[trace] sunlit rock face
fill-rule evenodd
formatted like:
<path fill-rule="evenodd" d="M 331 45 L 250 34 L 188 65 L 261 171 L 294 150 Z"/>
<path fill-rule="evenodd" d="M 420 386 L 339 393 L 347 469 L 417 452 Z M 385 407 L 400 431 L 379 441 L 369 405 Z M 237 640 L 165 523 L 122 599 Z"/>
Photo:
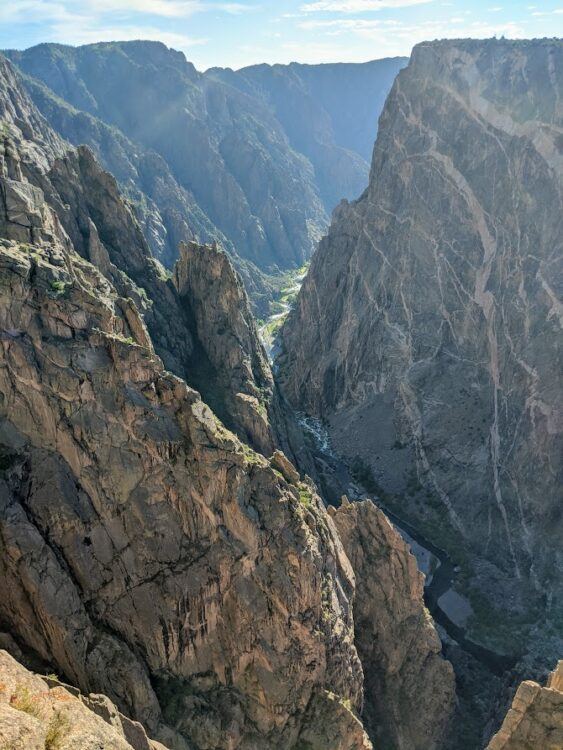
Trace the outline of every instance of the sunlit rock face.
<path fill-rule="evenodd" d="M 81 695 L 73 686 L 66 685 L 53 675 L 43 677 L 27 669 L 7 652 L 0 650 L 0 677 L 2 688 L 0 694 L 0 746 L 14 750 L 43 750 L 47 748 L 57 750 L 96 750 L 100 748 L 115 750 L 168 750 L 165 746 L 149 738 L 141 724 L 123 715 L 109 698 L 100 694 Z"/>
<path fill-rule="evenodd" d="M 268 750 L 273 747 L 314 750 L 370 750 L 380 727 L 404 722 L 403 698 L 413 691 L 425 705 L 433 705 L 435 657 L 446 678 L 446 702 L 434 722 L 434 739 L 448 719 L 453 690 L 450 667 L 436 653 L 437 639 L 423 607 L 419 574 L 407 550 L 387 523 L 386 532 L 375 522 L 345 536 L 351 555 L 356 543 L 377 551 L 378 566 L 370 567 L 357 557 L 359 576 L 390 586 L 396 561 L 403 572 L 393 608 L 372 602 L 385 629 L 393 633 L 365 663 L 375 672 L 397 662 L 392 652 L 405 634 L 404 611 L 412 615 L 411 638 L 419 641 L 413 651 L 431 666 L 421 669 L 417 659 L 394 680 L 404 691 L 389 690 L 377 700 L 377 719 L 366 723 L 376 696 L 364 697 L 364 672 L 355 642 L 373 636 L 373 622 L 364 628 L 366 601 L 358 597 L 358 623 L 354 622 L 355 575 L 336 527 L 313 486 L 275 446 L 286 415 L 261 346 L 242 285 L 227 256 L 214 246 L 184 245 L 172 280 L 163 275 L 113 177 L 102 170 L 88 148 L 73 149 L 51 131 L 28 98 L 14 69 L 0 57 L 0 582 L 0 642 L 25 662 L 38 664 L 73 685 L 68 690 L 51 677 L 46 683 L 0 652 L 0 740 L 43 747 L 57 724 L 61 749 L 103 743 L 121 748 L 158 748 L 149 735 L 178 750 Z M 209 364 L 207 385 L 245 442 L 230 432 L 191 385 L 198 356 Z M 18 695 L 25 690 L 25 705 L 37 707 L 37 717 L 21 711 Z M 59 716 L 56 701 L 66 703 Z"/>
<path fill-rule="evenodd" d="M 331 735 L 346 738 L 352 729 L 355 749 L 372 747 L 355 713 L 362 704 L 363 674 L 354 644 L 352 605 L 354 576 L 335 529 L 310 480 L 304 480 L 280 453 L 271 462 L 229 432 L 192 387 L 164 367 L 151 337 L 151 305 L 163 311 L 157 295 L 169 292 L 169 344 L 184 342 L 182 307 L 172 282 L 152 277 L 141 234 L 110 176 L 101 171 L 87 150 L 76 152 L 54 136 L 26 96 L 12 68 L 0 59 L 0 416 L 0 622 L 30 658 L 39 660 L 85 692 L 102 692 L 167 745 L 179 749 L 295 747 L 302 735 L 322 737 L 326 727 L 316 726 L 317 716 L 330 716 Z M 76 190 L 62 194 L 61 173 Z M 98 214 L 87 202 L 96 200 Z"/>
<path fill-rule="evenodd" d="M 560 387 L 562 212 L 563 43 L 558 39 L 525 42 L 463 40 L 419 44 L 408 65 L 397 77 L 380 120 L 368 190 L 356 201 L 338 206 L 328 236 L 322 241 L 284 331 L 280 369 L 286 394 L 299 408 L 329 420 L 334 441 L 348 457 L 360 456 L 388 501 L 451 551 L 480 560 L 474 571 L 490 604 L 522 613 L 534 600 L 520 594 L 527 585 L 555 617 L 553 590 L 561 578 L 561 436 Z"/>
<path fill-rule="evenodd" d="M 511 706 L 498 733 L 494 735 L 486 750 L 528 750 L 528 748 L 543 748 L 547 750 L 557 750 L 563 746 L 563 662 L 560 660 L 555 670 L 549 676 L 546 684 L 543 688 L 537 682 L 525 681 L 519 686 Z"/>

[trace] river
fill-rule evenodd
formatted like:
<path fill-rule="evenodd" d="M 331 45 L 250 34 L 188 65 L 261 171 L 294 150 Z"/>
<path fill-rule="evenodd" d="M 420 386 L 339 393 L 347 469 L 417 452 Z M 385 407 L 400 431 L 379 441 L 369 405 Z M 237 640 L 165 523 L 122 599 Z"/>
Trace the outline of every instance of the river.
<path fill-rule="evenodd" d="M 495 675 L 501 675 L 512 668 L 518 660 L 517 656 L 501 655 L 486 648 L 468 638 L 464 625 L 472 610 L 467 600 L 456 591 L 455 583 L 460 570 L 452 561 L 448 554 L 423 536 L 417 529 L 388 509 L 376 498 L 377 503 L 410 547 L 425 578 L 424 595 L 425 603 L 436 623 L 440 625 L 448 636 L 464 650 L 482 663 Z M 321 421 L 300 413 L 299 420 L 302 428 L 310 435 L 313 453 L 331 468 L 350 500 L 359 500 L 372 496 L 351 476 L 347 463 L 332 449 L 329 432 Z M 258 329 L 272 365 L 277 353 L 277 335 L 295 300 L 307 270 L 299 269 L 289 280 L 278 302 L 278 309 Z"/>
<path fill-rule="evenodd" d="M 417 529 L 388 509 L 379 499 L 375 498 L 377 504 L 409 545 L 417 560 L 418 566 L 425 576 L 424 595 L 425 604 L 435 621 L 442 627 L 446 634 L 464 650 L 482 663 L 494 674 L 500 676 L 512 669 L 518 660 L 518 656 L 499 654 L 479 644 L 467 637 L 465 627 L 461 624 L 465 599 L 455 590 L 455 582 L 460 570 L 445 551 L 435 545 L 421 534 Z M 346 493 L 351 501 L 372 498 L 372 494 L 367 492 L 351 475 L 347 463 L 337 455 L 332 448 L 328 431 L 319 420 L 301 414 L 299 420 L 304 430 L 311 435 L 314 446 L 313 452 L 326 464 L 330 466 L 340 485 L 346 489 Z"/>
<path fill-rule="evenodd" d="M 275 300 L 275 311 L 264 321 L 259 324 L 259 334 L 271 365 L 273 363 L 278 351 L 278 347 L 277 336 L 282 325 L 294 304 L 302 284 L 307 272 L 308 264 L 287 274 L 285 284 L 280 290 L 278 299 Z"/>

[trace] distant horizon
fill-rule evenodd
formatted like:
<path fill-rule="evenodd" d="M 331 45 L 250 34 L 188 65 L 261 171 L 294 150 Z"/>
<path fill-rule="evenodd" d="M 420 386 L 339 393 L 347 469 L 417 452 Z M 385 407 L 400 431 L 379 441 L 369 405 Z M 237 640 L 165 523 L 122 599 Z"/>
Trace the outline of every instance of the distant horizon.
<path fill-rule="evenodd" d="M 1 47 L 0 52 L 24 52 L 42 46 L 50 46 L 67 47 L 73 49 L 103 45 L 138 43 L 146 43 L 161 44 L 171 51 L 183 54 L 187 62 L 194 65 L 197 71 L 203 73 L 214 68 L 237 71 L 249 67 L 265 65 L 269 67 L 280 65 L 287 66 L 291 65 L 316 66 L 355 65 L 359 66 L 373 63 L 396 60 L 410 60 L 410 54 L 400 55 L 394 55 L 350 62 L 338 60 L 332 60 L 319 63 L 308 63 L 297 60 L 291 60 L 286 63 L 270 63 L 263 61 L 259 61 L 235 68 L 227 65 L 213 66 L 203 69 L 198 68 L 188 54 L 182 50 L 173 47 L 158 39 L 118 39 L 88 42 L 84 44 L 74 44 L 58 42 L 45 41 L 25 47 Z M 514 41 L 532 41 L 532 39 L 511 40 Z M 430 42 L 447 40 L 424 40 Z"/>
<path fill-rule="evenodd" d="M 22 50 L 44 43 L 55 43 L 72 46 L 115 41 L 160 41 L 168 47 L 180 51 L 201 72 L 213 67 L 238 69 L 252 65 L 363 63 L 394 57 L 409 57 L 414 46 L 422 41 L 469 38 L 480 39 L 504 36 L 508 39 L 555 38 L 563 36 L 563 0 L 548 0 L 535 4 L 529 0 L 516 0 L 510 3 L 488 0 L 281 0 L 275 3 L 258 0 L 225 1 L 221 0 L 11 0 L 0 8 L 0 48 Z"/>
<path fill-rule="evenodd" d="M 557 40 L 563 41 L 560 36 L 545 36 L 543 37 L 528 37 L 516 38 L 492 37 L 481 39 L 470 37 L 431 39 L 424 40 L 415 44 L 409 54 L 388 56 L 356 61 L 330 60 L 318 63 L 309 63 L 296 60 L 291 60 L 285 63 L 271 63 L 264 61 L 259 61 L 235 68 L 227 65 L 216 65 L 203 69 L 196 66 L 187 53 L 182 50 L 173 47 L 158 39 L 145 39 L 147 38 L 103 40 L 78 44 L 44 41 L 23 48 L 13 47 L 2 47 L 0 52 L 23 52 L 41 46 L 50 46 L 67 47 L 73 49 L 103 45 L 138 43 L 146 43 L 161 44 L 171 51 L 183 54 L 187 62 L 193 65 L 200 74 L 215 68 L 220 69 L 238 71 L 244 68 L 253 67 L 264 65 L 269 67 L 294 65 L 307 66 L 366 65 L 374 63 L 396 60 L 410 60 L 413 48 L 421 44 L 454 41 L 485 41 L 502 40 L 510 42 L 524 42 Z"/>

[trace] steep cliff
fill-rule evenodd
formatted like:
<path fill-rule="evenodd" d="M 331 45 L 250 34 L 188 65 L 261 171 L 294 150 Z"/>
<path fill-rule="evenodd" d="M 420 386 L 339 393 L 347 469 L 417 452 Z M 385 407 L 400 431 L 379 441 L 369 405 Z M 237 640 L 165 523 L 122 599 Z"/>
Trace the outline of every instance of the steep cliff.
<path fill-rule="evenodd" d="M 212 246 L 185 246 L 172 283 L 153 259 L 131 208 L 122 199 L 114 179 L 100 168 L 88 148 L 72 149 L 52 133 L 29 99 L 11 65 L 0 59 L 0 602 L 0 638 L 26 661 L 54 671 L 77 690 L 27 675 L 0 653 L 0 664 L 9 672 L 7 700 L 0 700 L 0 730 L 12 741 L 43 742 L 55 730 L 61 743 L 92 742 L 126 750 L 134 728 L 142 750 L 149 750 L 152 735 L 174 750 L 265 750 L 276 746 L 295 750 L 371 750 L 372 746 L 360 717 L 364 705 L 364 676 L 354 640 L 364 638 L 353 617 L 355 576 L 334 524 L 308 478 L 303 478 L 279 449 L 268 459 L 231 433 L 189 384 L 196 356 L 207 356 L 228 409 L 242 393 L 259 411 L 279 405 L 241 284 L 225 255 Z M 380 701 L 368 730 L 376 736 L 380 724 L 402 720 L 402 694 L 386 690 L 384 715 Z M 401 583 L 412 593 L 412 639 L 420 635 L 422 606 L 416 570 L 408 565 Z M 397 677 L 410 676 L 421 695 L 433 689 L 432 671 L 414 666 Z M 230 413 L 238 432 L 254 432 L 252 418 L 241 410 Z M 381 548 L 381 559 L 396 554 L 374 529 L 373 546 Z M 382 652 L 368 660 L 370 670 L 390 671 Z M 430 638 L 418 644 L 432 666 L 436 645 Z M 158 351 L 184 370 L 185 380 L 164 367 Z M 359 575 L 390 576 L 384 564 L 368 573 L 359 561 Z M 108 696 L 78 699 L 76 690 Z M 84 707 L 111 721 L 102 726 Z M 30 704 L 41 711 L 34 717 L 21 708 Z M 390 609 L 381 616 L 394 629 Z M 393 631 L 405 635 L 404 621 Z M 265 402 L 251 394 L 257 386 Z M 258 442 L 259 430 L 246 437 Z"/>
<path fill-rule="evenodd" d="M 58 45 L 40 45 L 23 52 L 11 51 L 6 54 L 26 73 L 24 83 L 34 102 L 56 132 L 76 146 L 88 144 L 103 167 L 114 175 L 133 206 L 154 256 L 170 269 L 176 260 L 179 241 L 217 242 L 230 254 L 260 317 L 265 317 L 277 285 L 269 274 L 301 265 L 309 257 L 333 207 L 343 197 L 353 197 L 367 186 L 370 153 L 383 103 L 396 73 L 407 61 L 402 57 L 355 65 L 283 66 L 255 66 L 238 71 L 212 69 L 201 75 L 180 54 L 155 43 L 137 43 L 113 45 L 91 45 L 76 50 Z"/>
<path fill-rule="evenodd" d="M 353 574 L 334 528 L 310 484 L 288 482 L 276 468 L 229 433 L 187 384 L 162 368 L 138 310 L 96 268 L 77 253 L 40 188 L 16 173 L 21 133 L 13 122 L 8 128 L 2 162 L 3 238 L 0 249 L 1 410 L 0 545 L 0 620 L 14 638 L 84 691 L 102 691 L 151 732 L 176 747 L 207 748 L 293 746 L 307 723 L 307 712 L 329 700 L 328 687 L 339 701 L 343 728 L 362 699 L 362 671 L 353 643 L 352 611 Z"/>
<path fill-rule="evenodd" d="M 90 147 L 102 167 L 115 177 L 123 193 L 130 201 L 154 257 L 170 269 L 178 257 L 178 244 L 198 238 L 202 242 L 218 241 L 228 252 L 242 277 L 257 311 L 262 316 L 266 314 L 274 291 L 272 284 L 256 265 L 238 255 L 232 242 L 213 223 L 198 204 L 193 194 L 178 183 L 164 158 L 154 151 L 133 142 L 117 129 L 89 113 L 77 109 L 63 100 L 40 81 L 24 74 L 23 82 L 34 103 L 57 133 L 75 146 L 86 145 Z"/>
<path fill-rule="evenodd" d="M 174 269 L 174 283 L 192 321 L 196 337 L 196 344 L 189 367 L 194 385 L 203 393 L 206 401 L 227 425 L 238 427 L 248 442 L 253 442 L 263 455 L 271 456 L 276 444 L 272 431 L 268 410 L 273 408 L 274 384 L 272 375 L 244 289 L 226 254 L 215 245 L 200 245 L 193 242 L 180 245 L 180 257 Z"/>
<path fill-rule="evenodd" d="M 377 130 L 377 122 L 386 97 L 399 70 L 406 65 L 408 58 L 398 57 L 357 64 L 341 64 L 304 65 L 296 63 L 286 65 L 255 65 L 236 71 L 215 68 L 207 71 L 207 75 L 218 78 L 248 94 L 261 99 L 270 107 L 286 133 L 293 148 L 307 157 L 314 168 L 315 181 L 326 209 L 330 213 L 342 198 L 354 198 L 364 190 L 368 182 L 369 162 Z"/>
<path fill-rule="evenodd" d="M 184 221 L 195 217 L 199 226 L 192 227 L 204 241 L 214 228 L 228 238 L 239 255 L 265 270 L 298 267 L 311 255 L 315 243 L 326 224 L 326 215 L 318 195 L 311 164 L 291 148 L 280 124 L 261 101 L 196 71 L 182 54 L 153 41 L 87 45 L 79 48 L 44 44 L 23 52 L 9 52 L 10 57 L 29 75 L 38 79 L 69 104 L 117 130 L 143 150 L 137 170 L 148 176 L 148 186 L 136 175 L 133 182 L 164 211 L 173 209 L 165 195 L 160 199 L 150 184 L 152 179 L 151 150 L 164 159 L 170 172 L 166 182 L 178 202 L 191 208 Z M 96 133 L 87 132 L 87 127 L 75 132 L 74 119 L 66 116 L 33 86 L 30 90 L 54 127 L 64 127 L 64 136 L 70 139 L 87 135 L 112 170 L 114 160 Z M 175 240 L 177 211 L 165 225 L 171 241 Z M 173 186 L 170 177 L 182 188 L 179 193 Z M 206 229 L 198 210 L 208 218 Z"/>
<path fill-rule="evenodd" d="M 451 665 L 442 658 L 440 640 L 423 602 L 423 577 L 410 550 L 386 517 L 370 500 L 353 503 L 344 502 L 337 510 L 329 509 L 356 577 L 356 593 L 354 603 L 354 622 L 357 648 L 364 670 L 365 711 L 364 718 L 373 735 L 375 747 L 402 750 L 432 750 L 441 746 L 455 705 L 455 681 Z"/>
<path fill-rule="evenodd" d="M 560 661 L 556 669 L 550 674 L 545 688 L 532 681 L 525 681 L 519 686 L 510 709 L 499 731 L 487 746 L 487 750 L 531 750 L 536 748 L 544 750 L 559 750 L 563 745 L 563 662 Z"/>
<path fill-rule="evenodd" d="M 195 321 L 168 274 L 154 258 L 132 208 L 123 198 L 114 177 L 102 169 L 88 148 L 71 149 L 52 132 L 26 95 L 20 80 L 7 62 L 0 61 L 0 84 L 3 88 L 0 106 L 15 106 L 21 110 L 16 113 L 4 112 L 4 121 L 30 125 L 34 118 L 40 124 L 36 134 L 7 140 L 10 168 L 41 189 L 46 202 L 52 207 L 78 253 L 97 267 L 119 292 L 125 310 L 134 305 L 141 312 L 157 354 L 162 358 L 166 367 L 195 387 L 202 387 L 206 394 L 213 394 L 213 405 L 220 414 L 230 417 L 234 405 L 244 402 L 245 422 L 230 418 L 229 425 L 252 445 L 270 455 L 275 444 L 288 449 L 290 443 L 299 451 L 299 433 L 292 424 L 274 393 L 269 365 L 265 361 L 260 369 L 250 369 L 244 384 L 232 378 L 221 379 L 216 371 L 201 379 L 202 359 L 208 362 L 212 340 L 207 337 L 202 348 Z M 227 309 L 233 299 L 227 289 L 222 289 L 215 283 L 215 290 L 225 313 L 223 347 L 245 347 L 244 352 L 226 351 L 225 356 L 258 360 L 264 356 L 257 335 L 244 341 L 229 333 L 229 320 L 236 321 L 239 314 L 254 325 L 246 296 L 242 293 L 232 310 Z M 206 296 L 212 283 L 212 273 L 207 278 L 209 285 L 203 280 L 204 269 L 200 269 L 199 286 L 194 284 L 192 302 L 197 305 L 196 292 Z M 50 149 L 43 149 L 43 143 L 51 143 Z M 32 159 L 25 156 L 26 151 L 31 151 Z M 20 158 L 18 148 L 23 152 L 25 158 Z M 260 400 L 252 400 L 258 392 Z"/>
<path fill-rule="evenodd" d="M 338 206 L 328 236 L 323 239 L 283 333 L 283 352 L 280 363 L 285 392 L 297 407 L 328 420 L 334 444 L 369 477 L 382 499 L 461 563 L 474 614 L 467 624 L 475 636 L 502 651 L 519 654 L 533 646 L 550 662 L 562 647 L 557 631 L 544 623 L 560 619 L 558 591 L 562 580 L 561 454 L 560 383 L 561 304 L 558 300 L 563 238 L 561 131 L 563 123 L 563 43 L 560 39 L 513 42 L 509 40 L 428 42 L 415 47 L 409 66 L 398 74 L 380 121 L 368 190 L 356 201 Z M 542 633 L 526 641 L 526 633 L 536 625 Z"/>

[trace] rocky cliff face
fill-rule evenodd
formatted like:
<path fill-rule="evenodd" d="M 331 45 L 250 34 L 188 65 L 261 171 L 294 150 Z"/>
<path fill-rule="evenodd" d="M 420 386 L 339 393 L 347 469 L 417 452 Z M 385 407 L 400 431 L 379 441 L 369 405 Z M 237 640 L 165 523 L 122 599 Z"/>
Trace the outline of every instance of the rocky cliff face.
<path fill-rule="evenodd" d="M 184 747 L 188 738 L 197 748 L 293 746 L 305 725 L 308 706 L 324 701 L 326 687 L 352 708 L 361 704 L 363 674 L 353 643 L 351 603 L 354 576 L 332 525 L 310 485 L 290 483 L 264 459 L 227 432 L 194 390 L 162 368 L 136 306 L 123 299 L 106 277 L 74 251 L 54 212 L 44 201 L 40 187 L 9 177 L 2 182 L 34 200 L 31 210 L 22 198 L 17 215 L 8 211 L 2 223 L 6 236 L 0 248 L 2 443 L 0 579 L 3 597 L 0 617 L 13 636 L 83 690 L 101 690 L 173 747 Z M 3 162 L 13 172 L 11 156 Z"/>
<path fill-rule="evenodd" d="M 167 368 L 210 396 L 218 413 L 229 417 L 235 404 L 243 403 L 246 421 L 230 419 L 229 425 L 259 449 L 271 456 L 274 444 L 288 447 L 288 433 L 292 433 L 291 443 L 299 450 L 299 433 L 287 420 L 278 398 L 273 402 L 272 376 L 267 362 L 249 371 L 243 384 L 234 377 L 220 378 L 217 370 L 206 372 L 205 380 L 200 377 L 204 361 L 209 362 L 211 337 L 204 337 L 203 348 L 193 316 L 169 276 L 154 258 L 131 207 L 122 197 L 114 178 L 102 169 L 88 148 L 71 149 L 55 136 L 33 107 L 8 64 L 4 62 L 2 80 L 6 87 L 4 101 L 15 101 L 22 110 L 14 122 L 31 122 L 30 111 L 41 121 L 38 142 L 21 137 L 7 140 L 7 169 L 15 169 L 20 177 L 24 176 L 30 186 L 16 190 L 35 190 L 32 184 L 40 188 L 47 203 L 52 207 L 77 252 L 96 266 L 119 291 L 124 309 L 128 310 L 133 304 L 141 313 L 156 351 Z M 195 291 L 207 297 L 214 282 L 213 292 L 221 302 L 224 317 L 222 346 L 226 357 L 259 361 L 264 356 L 257 336 L 243 340 L 228 334 L 228 320 L 236 321 L 239 315 L 254 326 L 246 295 L 240 290 L 237 300 L 208 273 L 208 287 L 202 276 L 204 269 L 200 268 L 199 280 L 192 279 L 192 303 L 196 305 Z M 31 149 L 33 158 L 20 158 L 18 149 L 24 153 Z M 52 145 L 47 152 L 40 144 L 51 139 Z M 235 348 L 244 347 L 244 352 L 227 351 L 228 346 Z M 233 283 L 236 276 L 229 265 Z M 15 231 L 13 222 L 8 237 Z M 258 392 L 260 400 L 252 399 Z M 6 112 L 6 123 L 11 121 Z M 258 382 L 251 381 L 255 374 Z"/>
<path fill-rule="evenodd" d="M 263 103 L 197 71 L 181 54 L 152 41 L 91 45 L 75 48 L 58 45 L 41 45 L 22 53 L 13 52 L 9 55 L 26 73 L 40 80 L 67 103 L 119 131 L 146 152 L 136 170 L 148 176 L 148 183 L 155 180 L 149 152 L 154 152 L 164 159 L 181 191 L 176 190 L 167 175 L 166 184 L 181 204 L 191 206 L 190 213 L 174 212 L 186 221 L 200 210 L 209 220 L 206 232 L 225 235 L 240 255 L 263 269 L 299 267 L 310 255 L 326 220 L 309 162 L 291 148 L 281 126 Z M 37 104 L 43 106 L 54 127 L 63 125 L 65 138 L 74 139 L 75 118 L 66 117 L 40 93 L 36 93 Z M 163 210 L 173 209 L 165 195 L 160 200 L 149 183 L 146 189 L 137 175 L 133 182 Z M 114 160 L 95 132 L 92 139 L 112 169 Z M 174 221 L 168 221 L 166 228 L 172 242 L 176 233 Z M 199 216 L 198 223 L 202 229 L 203 217 Z M 126 147 L 127 161 L 132 158 Z"/>
<path fill-rule="evenodd" d="M 531 748 L 541 748 L 547 750 L 557 750 L 563 746 L 563 662 L 560 661 L 556 669 L 550 675 L 544 688 L 532 681 L 526 681 L 521 684 L 501 728 L 488 745 L 487 750 L 527 750 Z"/>
<path fill-rule="evenodd" d="M 98 166 L 88 149 L 73 150 L 57 138 L 34 108 L 10 65 L 0 60 L 1 143 L 0 160 L 0 586 L 0 624 L 14 650 L 55 671 L 84 694 L 101 692 L 110 699 L 70 700 L 60 687 L 48 690 L 0 655 L 12 675 L 0 723 L 10 740 L 40 742 L 69 718 L 75 744 L 94 734 L 99 744 L 127 749 L 133 720 L 142 722 L 144 750 L 151 735 L 175 750 L 259 750 L 278 746 L 295 750 L 372 750 L 359 714 L 364 704 L 363 670 L 354 640 L 360 636 L 353 618 L 355 576 L 336 529 L 309 479 L 301 477 L 281 451 L 266 459 L 229 431 L 186 380 L 164 368 L 159 351 L 191 376 L 190 361 L 199 350 L 221 370 L 232 367 L 224 387 L 240 393 L 270 379 L 260 351 L 253 351 L 256 335 L 241 286 L 226 258 L 210 247 L 186 247 L 175 280 L 161 278 L 130 207 L 122 200 L 114 180 Z M 14 715 L 37 695 L 40 691 L 41 716 Z M 213 295 L 206 321 L 197 294 Z M 27 685 L 24 704 L 19 704 L 16 679 Z M 111 728 L 84 712 L 85 705 L 109 721 Z M 389 692 L 388 711 L 402 715 Z M 233 360 L 232 339 L 241 347 Z M 413 636 L 421 626 L 415 614 Z"/>
<path fill-rule="evenodd" d="M 170 269 L 178 257 L 178 243 L 190 241 L 197 237 L 203 242 L 218 241 L 228 252 L 243 278 L 254 305 L 260 315 L 265 315 L 273 292 L 272 285 L 256 265 L 238 255 L 233 244 L 209 218 L 198 204 L 193 194 L 178 183 L 164 158 L 155 152 L 129 139 L 115 127 L 87 112 L 77 109 L 59 97 L 39 80 L 27 75 L 22 80 L 34 102 L 56 132 L 75 146 L 88 145 L 102 166 L 114 176 L 124 194 L 130 201 L 153 256 Z"/>
<path fill-rule="evenodd" d="M 354 602 L 354 620 L 357 650 L 364 668 L 365 711 L 364 720 L 371 729 L 376 747 L 404 750 L 430 750 L 441 746 L 455 705 L 455 681 L 451 665 L 442 658 L 440 640 L 429 615 L 423 604 L 423 577 L 410 550 L 386 517 L 370 500 L 354 503 L 344 502 L 337 510 L 329 509 L 356 576 L 356 594 Z"/>
<path fill-rule="evenodd" d="M 314 168 L 315 181 L 326 209 L 330 213 L 342 198 L 354 198 L 364 190 L 368 182 L 369 162 L 377 130 L 377 122 L 386 97 L 399 70 L 406 65 L 408 58 L 392 58 L 360 64 L 286 65 L 256 65 L 233 71 L 229 69 L 212 69 L 206 73 L 264 101 L 282 125 L 293 148 L 307 157 Z"/>
<path fill-rule="evenodd" d="M 367 186 L 370 153 L 384 99 L 398 70 L 407 62 L 403 57 L 358 65 L 288 66 L 258 66 L 237 72 L 215 69 L 199 75 L 179 54 L 155 43 L 137 43 L 89 46 L 76 50 L 58 45 L 41 45 L 26 51 L 8 53 L 26 74 L 24 83 L 34 102 L 56 132 L 76 146 L 88 144 L 104 168 L 115 176 L 122 190 L 131 201 L 154 256 L 171 268 L 178 256 L 178 242 L 218 242 L 230 255 L 261 318 L 265 315 L 276 283 L 265 274 L 301 265 L 310 255 L 330 212 L 341 197 L 353 197 Z M 147 117 L 155 119 L 149 127 Z"/>
<path fill-rule="evenodd" d="M 521 637 L 547 602 L 548 617 L 558 619 L 555 591 L 561 581 L 561 517 L 558 490 L 561 480 L 561 427 L 558 380 L 561 307 L 558 297 L 561 258 L 563 161 L 561 155 L 563 44 L 559 39 L 524 42 L 463 40 L 420 44 L 396 80 L 381 117 L 368 190 L 354 203 L 343 202 L 335 213 L 330 233 L 321 243 L 292 314 L 283 331 L 284 354 L 280 361 L 285 391 L 296 406 L 330 421 L 332 438 L 346 456 L 360 460 L 386 502 L 425 531 L 427 537 L 448 549 L 468 573 L 478 635 L 502 650 L 525 650 Z M 550 660 L 561 644 L 538 637 Z"/>
<path fill-rule="evenodd" d="M 0 651 L 0 741 L 2 747 L 11 750 L 77 750 L 100 750 L 167 750 L 162 744 L 149 739 L 142 725 L 127 718 L 117 708 L 105 695 L 83 695 L 71 686 L 65 685 L 53 676 L 44 677 L 27 670 L 5 651 Z"/>
<path fill-rule="evenodd" d="M 275 440 L 272 434 L 268 412 L 272 407 L 274 388 L 273 378 L 241 280 L 237 276 L 226 254 L 215 245 L 203 246 L 193 242 L 180 245 L 180 257 L 174 272 L 174 283 L 192 321 L 197 339 L 195 349 L 190 361 L 190 370 L 194 383 L 203 394 L 206 401 L 226 424 L 242 431 L 247 442 L 254 443 L 263 455 L 271 456 L 275 447 Z"/>

